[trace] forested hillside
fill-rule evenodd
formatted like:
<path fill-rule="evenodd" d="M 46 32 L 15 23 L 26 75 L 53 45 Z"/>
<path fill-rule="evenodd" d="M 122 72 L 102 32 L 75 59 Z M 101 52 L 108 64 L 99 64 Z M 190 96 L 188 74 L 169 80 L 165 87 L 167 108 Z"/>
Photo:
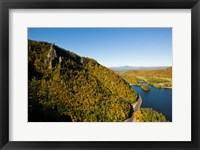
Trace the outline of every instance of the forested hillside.
<path fill-rule="evenodd" d="M 143 122 L 167 122 L 166 118 L 163 114 L 156 111 L 150 108 L 140 108 L 140 110 L 139 110 L 134 114 L 134 118 L 136 121 Z"/>
<path fill-rule="evenodd" d="M 149 84 L 150 85 L 152 85 L 157 88 L 172 88 L 172 67 L 169 67 L 165 69 L 147 70 L 129 70 L 125 72 L 114 71 L 119 75 L 130 84 L 136 85 L 140 85 L 141 82 L 145 82 Z"/>
<path fill-rule="evenodd" d="M 81 57 L 76 54 L 49 43 L 29 40 L 28 43 L 28 103 L 29 121 L 73 121 L 77 122 L 82 121 L 86 122 L 90 121 L 97 122 L 123 121 L 128 118 L 130 111 L 130 105 L 136 102 L 138 95 L 130 86 L 127 82 L 112 71 L 101 65 L 93 59 L 89 58 Z"/>

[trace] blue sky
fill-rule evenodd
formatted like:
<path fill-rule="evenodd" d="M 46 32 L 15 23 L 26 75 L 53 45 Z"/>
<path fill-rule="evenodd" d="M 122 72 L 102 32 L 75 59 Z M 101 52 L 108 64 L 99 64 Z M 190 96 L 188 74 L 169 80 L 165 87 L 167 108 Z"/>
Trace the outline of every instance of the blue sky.
<path fill-rule="evenodd" d="M 147 67 L 160 66 L 172 66 L 172 28 L 28 28 L 28 38 L 32 40 L 43 41 L 54 43 L 58 46 L 73 52 L 81 56 L 89 57 L 95 59 L 101 64 L 107 67 L 130 66 L 143 66 Z"/>

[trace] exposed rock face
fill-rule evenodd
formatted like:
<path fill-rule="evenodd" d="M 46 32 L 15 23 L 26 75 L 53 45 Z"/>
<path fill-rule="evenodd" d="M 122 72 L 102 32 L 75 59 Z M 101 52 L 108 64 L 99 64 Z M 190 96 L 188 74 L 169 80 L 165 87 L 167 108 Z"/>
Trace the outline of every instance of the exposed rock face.
<path fill-rule="evenodd" d="M 52 44 L 51 47 L 48 53 L 47 57 L 47 61 L 49 64 L 49 69 L 52 69 L 52 61 L 56 58 L 57 58 L 56 50 L 54 48 Z"/>
<path fill-rule="evenodd" d="M 60 71 L 62 67 L 61 65 L 62 63 L 62 57 L 60 55 L 59 60 L 59 69 L 60 67 L 59 71 L 59 75 L 60 75 Z"/>
<path fill-rule="evenodd" d="M 62 58 L 62 57 L 59 57 L 59 65 L 61 68 Z"/>

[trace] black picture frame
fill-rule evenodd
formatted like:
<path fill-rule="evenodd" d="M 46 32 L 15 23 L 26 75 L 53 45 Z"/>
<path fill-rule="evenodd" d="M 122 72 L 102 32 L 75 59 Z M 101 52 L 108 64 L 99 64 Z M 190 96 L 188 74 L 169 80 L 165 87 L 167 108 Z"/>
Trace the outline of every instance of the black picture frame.
<path fill-rule="evenodd" d="M 142 150 L 149 149 L 154 149 L 156 148 L 168 150 L 169 149 L 180 149 L 195 150 L 200 149 L 200 112 L 198 108 L 200 108 L 199 96 L 198 91 L 199 93 L 200 79 L 199 81 L 200 73 L 200 47 L 200 4 L 199 0 L 0 0 L 0 45 L 0 147 L 2 150 L 35 149 L 138 149 Z M 75 141 L 71 142 L 50 142 L 46 141 L 40 142 L 9 141 L 9 9 L 40 9 L 38 8 L 48 9 L 79 8 L 83 9 L 88 8 L 98 9 L 105 8 L 105 9 L 110 8 L 114 9 L 117 8 L 123 9 L 127 8 L 132 9 L 191 9 L 192 19 L 192 28 L 191 32 L 192 36 L 192 73 L 191 71 L 192 79 L 191 78 L 192 86 L 192 98 L 191 96 L 192 102 L 192 123 L 191 121 L 192 126 L 191 130 L 192 134 L 192 138 L 190 142 L 178 141 L 172 141 L 161 142 L 157 141 L 151 142 L 130 142 L 98 141 L 94 142 L 90 141 L 86 142 L 79 142 Z"/>

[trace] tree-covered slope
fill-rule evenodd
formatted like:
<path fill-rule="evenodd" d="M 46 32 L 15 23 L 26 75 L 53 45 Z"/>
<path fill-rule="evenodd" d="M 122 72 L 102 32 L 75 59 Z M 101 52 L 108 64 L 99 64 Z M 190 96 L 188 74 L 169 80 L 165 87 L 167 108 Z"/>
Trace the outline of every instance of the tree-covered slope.
<path fill-rule="evenodd" d="M 112 71 L 101 65 L 96 61 L 92 59 L 79 56 L 73 53 L 63 49 L 55 45 L 52 46 L 50 43 L 33 41 L 29 39 L 28 44 L 28 87 L 29 121 L 123 121 L 128 118 L 130 111 L 130 105 L 136 101 L 138 95 L 129 85 L 127 82 Z"/>
<path fill-rule="evenodd" d="M 150 108 L 141 108 L 134 114 L 134 118 L 136 121 L 143 122 L 165 122 L 167 121 L 166 118 L 163 114 L 156 111 Z"/>

